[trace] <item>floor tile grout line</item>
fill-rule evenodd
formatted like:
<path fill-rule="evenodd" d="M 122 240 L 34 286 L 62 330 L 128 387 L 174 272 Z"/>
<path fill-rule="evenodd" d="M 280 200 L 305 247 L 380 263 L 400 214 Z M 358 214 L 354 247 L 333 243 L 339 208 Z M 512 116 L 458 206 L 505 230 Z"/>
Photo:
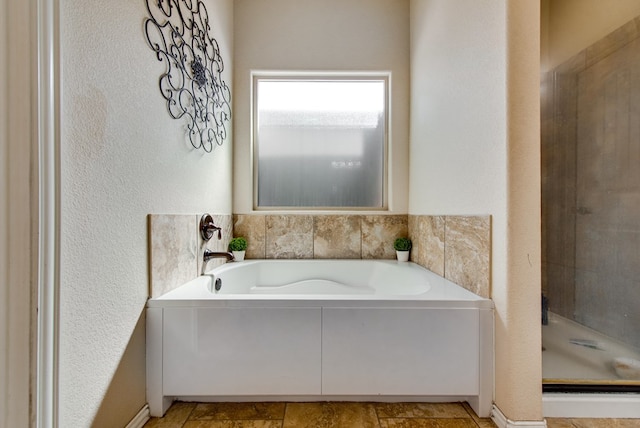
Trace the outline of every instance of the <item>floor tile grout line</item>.
<path fill-rule="evenodd" d="M 283 416 L 282 414 L 282 419 L 280 428 L 284 428 L 286 416 L 287 416 L 287 410 L 289 406 L 290 402 L 285 402 L 284 411 Z"/>
<path fill-rule="evenodd" d="M 191 419 L 191 417 L 193 413 L 198 405 L 198 403 L 192 403 L 194 404 L 189 413 L 187 417 L 184 421 L 182 425 L 182 428 L 184 428 Z"/>

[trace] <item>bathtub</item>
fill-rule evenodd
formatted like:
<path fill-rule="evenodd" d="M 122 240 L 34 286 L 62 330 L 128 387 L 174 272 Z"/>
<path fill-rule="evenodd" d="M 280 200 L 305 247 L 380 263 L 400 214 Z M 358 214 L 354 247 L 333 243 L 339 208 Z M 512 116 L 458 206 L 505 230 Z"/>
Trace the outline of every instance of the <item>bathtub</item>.
<path fill-rule="evenodd" d="M 252 260 L 225 264 L 159 297 L 148 300 L 147 308 L 147 397 L 152 416 L 162 416 L 173 400 L 204 401 L 318 401 L 337 400 L 360 401 L 468 401 L 476 413 L 486 418 L 490 414 L 493 390 L 493 305 L 491 300 L 482 298 L 413 263 L 382 260 Z"/>

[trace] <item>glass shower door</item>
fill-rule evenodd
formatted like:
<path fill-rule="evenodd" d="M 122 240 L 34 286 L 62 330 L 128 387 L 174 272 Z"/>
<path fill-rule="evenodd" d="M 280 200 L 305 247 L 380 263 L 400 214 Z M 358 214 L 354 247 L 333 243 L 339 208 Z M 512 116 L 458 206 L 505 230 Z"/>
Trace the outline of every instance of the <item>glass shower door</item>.
<path fill-rule="evenodd" d="M 640 382 L 640 34 L 626 25 L 549 73 L 543 82 L 542 100 L 543 242 L 543 293 L 548 304 L 547 324 L 543 326 L 543 377 L 546 385 L 599 385 L 636 388 Z"/>

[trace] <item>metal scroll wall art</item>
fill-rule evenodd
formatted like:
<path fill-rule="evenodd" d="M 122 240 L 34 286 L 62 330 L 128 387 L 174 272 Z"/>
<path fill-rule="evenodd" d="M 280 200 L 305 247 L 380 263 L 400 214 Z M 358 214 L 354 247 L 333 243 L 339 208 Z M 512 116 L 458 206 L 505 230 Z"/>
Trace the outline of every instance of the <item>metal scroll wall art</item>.
<path fill-rule="evenodd" d="M 159 85 L 161 94 L 166 101 L 170 116 L 175 119 L 188 118 L 188 137 L 194 148 L 210 152 L 217 146 L 222 145 L 227 136 L 227 128 L 230 124 L 231 112 L 230 104 L 231 96 L 229 86 L 221 79 L 224 66 L 218 43 L 210 34 L 211 29 L 207 9 L 201 0 L 145 0 L 149 16 L 144 23 L 144 29 L 148 44 L 154 50 L 159 61 L 166 63 L 166 72 L 160 76 Z"/>

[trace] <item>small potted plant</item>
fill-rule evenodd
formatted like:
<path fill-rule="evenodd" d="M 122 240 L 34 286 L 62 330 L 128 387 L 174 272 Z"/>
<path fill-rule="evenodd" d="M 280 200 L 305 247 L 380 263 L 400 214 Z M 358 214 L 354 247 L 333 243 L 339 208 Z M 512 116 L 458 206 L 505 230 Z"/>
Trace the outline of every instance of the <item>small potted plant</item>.
<path fill-rule="evenodd" d="M 245 254 L 247 247 L 247 240 L 243 237 L 236 237 L 232 238 L 229 244 L 229 250 L 233 253 L 235 261 L 240 261 L 244 260 Z"/>
<path fill-rule="evenodd" d="M 409 260 L 409 254 L 412 247 L 412 243 L 410 239 L 405 237 L 399 237 L 394 242 L 394 250 L 395 248 L 398 261 L 405 262 Z"/>

